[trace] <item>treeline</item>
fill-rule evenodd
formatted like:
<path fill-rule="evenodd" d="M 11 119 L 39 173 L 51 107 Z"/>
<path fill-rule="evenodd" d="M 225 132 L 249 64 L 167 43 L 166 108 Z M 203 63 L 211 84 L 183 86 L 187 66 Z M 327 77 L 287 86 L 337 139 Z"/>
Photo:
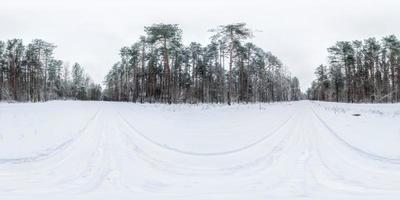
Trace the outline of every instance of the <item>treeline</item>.
<path fill-rule="evenodd" d="M 40 39 L 36 39 L 27 45 L 24 45 L 22 40 L 18 39 L 12 39 L 5 42 L 0 41 L 0 101 L 4 100 L 11 101 L 34 101 L 32 102 L 60 99 L 101 100 L 101 86 L 93 83 L 82 67 L 76 63 L 72 66 L 72 72 L 69 67 L 60 60 L 54 58 L 53 53 L 56 46 Z"/>
<path fill-rule="evenodd" d="M 351 42 L 347 41 L 338 42 L 333 46 L 328 49 L 329 66 L 321 65 L 316 69 L 315 74 L 317 77 L 307 92 L 308 98 L 315 100 L 345 102 L 400 102 L 400 42 L 393 34 L 379 41 L 374 38 L 370 38 L 363 41 L 356 40 Z"/>
<path fill-rule="evenodd" d="M 193 41 L 189 46 L 182 45 L 182 31 L 176 24 L 156 24 L 145 27 L 146 36 L 141 36 L 137 42 L 130 46 L 123 47 L 120 52 L 121 60 L 113 66 L 105 78 L 105 90 L 103 95 L 105 100 L 139 102 L 189 103 L 206 102 L 212 103 L 251 102 L 264 102 L 298 100 L 301 95 L 299 87 L 299 79 L 291 77 L 282 63 L 277 57 L 249 42 L 244 42 L 253 35 L 244 23 L 239 23 L 220 26 L 212 31 L 213 35 L 210 44 L 204 46 Z"/>

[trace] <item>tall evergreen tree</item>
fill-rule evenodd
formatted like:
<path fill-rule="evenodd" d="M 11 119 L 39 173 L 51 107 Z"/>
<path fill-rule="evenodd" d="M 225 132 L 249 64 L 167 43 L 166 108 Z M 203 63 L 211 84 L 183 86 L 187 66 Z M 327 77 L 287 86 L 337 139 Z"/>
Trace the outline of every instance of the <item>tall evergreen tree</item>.
<path fill-rule="evenodd" d="M 177 24 L 155 24 L 151 26 L 145 27 L 145 31 L 147 35 L 149 43 L 153 45 L 161 45 L 163 53 L 163 63 L 164 69 L 163 73 L 162 86 L 164 92 L 163 94 L 163 100 L 169 103 L 172 101 L 171 96 L 171 76 L 170 61 L 170 57 L 169 52 L 173 49 L 179 47 L 181 42 L 181 35 L 182 31 L 179 28 Z"/>
<path fill-rule="evenodd" d="M 104 100 L 129 101 L 136 102 L 140 97 L 140 102 L 160 102 L 169 103 L 186 102 L 193 103 L 204 102 L 221 103 L 225 102 L 229 104 L 234 100 L 238 102 L 262 102 L 298 100 L 300 96 L 298 79 L 292 79 L 280 60 L 269 52 L 265 52 L 254 44 L 242 42 L 251 35 L 250 30 L 246 28 L 244 23 L 220 26 L 215 31 L 210 44 L 204 46 L 198 43 L 193 42 L 186 46 L 181 43 L 181 31 L 177 25 L 157 24 L 145 28 L 146 35 L 140 37 L 138 41 L 129 47 L 123 47 L 120 52 L 121 60 L 114 65 L 105 78 Z M 229 58 L 231 62 L 225 63 L 225 58 Z M 131 89 L 126 90 L 126 85 Z M 229 70 L 225 70 L 226 65 Z"/>
<path fill-rule="evenodd" d="M 338 42 L 333 46 L 328 49 L 329 67 L 329 72 L 328 81 L 331 87 L 317 87 L 324 84 L 324 82 L 319 75 L 320 68 L 317 68 L 317 78 L 313 83 L 311 87 L 308 91 L 309 98 L 321 100 L 330 100 L 350 102 L 400 102 L 400 85 L 400 41 L 393 35 L 383 38 L 380 42 L 374 38 L 370 38 L 363 41 L 357 41 L 350 42 L 346 41 Z M 325 93 L 330 93 L 331 97 L 322 99 L 315 93 L 320 93 L 321 89 Z"/>

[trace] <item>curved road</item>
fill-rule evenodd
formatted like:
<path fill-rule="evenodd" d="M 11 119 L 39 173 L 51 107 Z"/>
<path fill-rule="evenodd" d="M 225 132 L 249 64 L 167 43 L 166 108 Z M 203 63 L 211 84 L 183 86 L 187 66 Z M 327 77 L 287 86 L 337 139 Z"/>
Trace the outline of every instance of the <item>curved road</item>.
<path fill-rule="evenodd" d="M 292 115 L 278 127 L 262 135 L 259 140 L 231 150 L 212 153 L 201 153 L 183 150 L 162 143 L 138 130 L 135 124 L 128 120 L 129 116 L 122 107 L 106 103 L 99 105 L 99 110 L 76 137 L 61 146 L 35 158 L 17 158 L 13 160 L 0 160 L 0 199 L 123 199 L 334 199 L 398 199 L 400 195 L 400 160 L 395 158 L 388 158 L 368 152 L 347 142 L 337 134 L 314 109 L 314 105 L 308 102 L 298 102 L 287 109 L 293 109 Z"/>

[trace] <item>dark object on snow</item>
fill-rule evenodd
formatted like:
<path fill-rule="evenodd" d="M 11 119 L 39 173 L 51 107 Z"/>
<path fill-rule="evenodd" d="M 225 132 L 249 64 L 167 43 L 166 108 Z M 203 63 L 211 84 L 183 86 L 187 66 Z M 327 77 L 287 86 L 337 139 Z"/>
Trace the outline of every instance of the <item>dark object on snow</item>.
<path fill-rule="evenodd" d="M 354 116 L 361 116 L 361 114 L 351 114 Z"/>

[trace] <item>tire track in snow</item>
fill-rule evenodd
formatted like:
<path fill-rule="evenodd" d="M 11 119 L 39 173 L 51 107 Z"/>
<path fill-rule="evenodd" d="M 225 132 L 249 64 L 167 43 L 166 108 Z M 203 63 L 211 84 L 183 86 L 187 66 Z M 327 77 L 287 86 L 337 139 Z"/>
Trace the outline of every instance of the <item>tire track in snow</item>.
<path fill-rule="evenodd" d="M 130 145 L 132 145 L 136 154 L 141 155 L 145 162 L 148 162 L 150 166 L 167 165 L 174 168 L 185 170 L 193 170 L 203 172 L 227 171 L 244 169 L 247 166 L 253 166 L 258 163 L 264 161 L 272 156 L 276 157 L 276 153 L 281 152 L 283 147 L 283 143 L 288 143 L 288 140 L 292 143 L 294 142 L 288 139 L 294 136 L 291 135 L 293 131 L 288 131 L 282 136 L 276 139 L 278 144 L 274 145 L 267 145 L 272 149 L 267 152 L 263 152 L 263 154 L 256 159 L 242 164 L 238 164 L 234 166 L 227 167 L 215 169 L 192 168 L 177 165 L 162 161 L 148 154 L 135 143 L 131 136 L 127 134 L 122 131 L 119 132 L 123 132 L 123 136 L 129 141 Z M 124 122 L 123 122 L 127 128 L 132 129 Z M 276 134 L 270 137 L 276 136 Z M 229 155 L 228 153 L 223 155 Z M 191 156 L 191 154 L 188 155 Z"/>
<path fill-rule="evenodd" d="M 286 152 L 285 156 L 287 156 L 288 161 L 284 167 L 288 174 L 287 178 L 282 180 L 282 182 L 270 189 L 276 192 L 283 194 L 288 193 L 292 194 L 295 198 L 309 198 L 313 193 L 313 186 L 318 185 L 318 183 L 313 173 L 314 168 L 315 160 L 315 148 L 312 136 L 313 128 L 310 123 L 311 120 L 308 115 L 308 111 L 304 108 L 302 108 L 302 114 L 297 117 L 293 126 L 294 144 L 292 144 L 292 153 Z"/>
<path fill-rule="evenodd" d="M 330 191 L 335 191 L 333 192 L 338 193 L 355 196 L 360 196 L 360 188 L 363 192 L 367 192 L 371 189 L 364 185 L 360 185 L 360 183 L 357 183 L 348 179 L 346 179 L 346 175 L 342 172 L 337 172 L 337 166 L 330 166 L 331 163 L 325 160 L 330 157 L 331 161 L 334 157 L 334 164 L 342 164 L 346 166 L 349 165 L 342 161 L 339 162 L 338 158 L 334 156 L 338 154 L 332 154 L 332 151 L 329 151 L 329 156 L 322 156 L 322 152 L 323 150 L 327 151 L 326 146 L 321 144 L 322 139 L 320 133 L 316 131 L 321 124 L 318 118 L 311 111 L 307 111 L 311 113 L 313 119 L 312 122 L 312 136 L 310 137 L 311 141 L 311 145 L 313 149 L 314 162 L 317 164 L 317 169 L 312 170 L 312 176 L 316 184 L 318 184 L 320 188 L 324 188 Z M 335 186 L 329 185 L 331 184 L 326 184 L 327 179 L 330 183 L 335 181 Z M 339 183 L 341 187 L 339 189 L 336 184 Z M 322 172 L 323 178 L 318 177 Z"/>
<path fill-rule="evenodd" d="M 388 163 L 395 164 L 397 165 L 400 164 L 400 158 L 390 158 L 378 155 L 372 153 L 352 145 L 344 139 L 330 127 L 316 112 L 311 106 L 310 108 L 315 116 L 319 121 L 325 128 L 330 133 L 339 141 L 347 147 L 352 150 L 364 156 L 365 157 L 375 160 Z"/>
<path fill-rule="evenodd" d="M 252 143 L 233 149 L 225 151 L 217 152 L 204 153 L 187 151 L 172 147 L 165 144 L 163 144 L 149 137 L 134 126 L 118 111 L 117 112 L 118 114 L 121 119 L 135 132 L 147 141 L 161 148 L 166 150 L 171 151 L 178 153 L 183 154 L 194 156 L 218 156 L 232 154 L 243 151 L 250 148 L 255 146 L 260 143 L 261 143 L 272 136 L 284 127 L 292 119 L 293 119 L 296 113 L 294 113 L 281 124 L 276 128 L 268 134 L 264 136 L 258 140 Z"/>
<path fill-rule="evenodd" d="M 129 113 L 119 113 L 116 108 L 111 106 L 104 109 L 85 131 L 89 133 L 77 139 L 69 149 L 61 154 L 43 162 L 45 168 L 33 170 L 28 173 L 31 177 L 25 177 L 25 172 L 16 170 L 9 170 L 17 176 L 11 178 L 11 183 L 4 179 L 0 188 L 0 199 L 43 199 L 47 198 L 58 199 L 127 199 L 131 198 L 148 199 L 220 199 L 228 196 L 235 199 L 246 199 L 249 195 L 261 200 L 269 197 L 273 199 L 296 199 L 301 198 L 324 199 L 328 197 L 332 199 L 358 199 L 369 197 L 381 199 L 379 195 L 385 194 L 396 197 L 400 193 L 389 189 L 397 186 L 393 184 L 397 179 L 379 176 L 379 183 L 371 182 L 373 177 L 381 175 L 371 170 L 371 174 L 355 168 L 365 163 L 355 160 L 355 166 L 351 166 L 347 163 L 352 157 L 341 158 L 340 151 L 331 151 L 335 145 L 342 146 L 329 133 L 325 133 L 325 128 L 305 103 L 301 110 L 297 110 L 282 127 L 262 142 L 239 154 L 223 154 L 219 157 L 208 156 L 198 157 L 187 154 L 172 154 L 176 151 L 155 146 L 133 130 L 122 118 Z M 235 166 L 226 168 L 222 165 L 217 164 L 218 169 L 194 169 L 188 160 L 201 160 L 199 167 L 207 166 L 207 162 L 219 159 L 224 159 Z M 325 182 L 323 181 L 332 173 L 346 178 L 342 180 L 333 178 Z M 184 161 L 182 163 L 169 162 L 172 156 Z M 236 166 L 239 156 L 246 162 Z M 355 178 L 361 178 L 358 183 L 350 181 Z M 347 152 L 347 147 L 343 146 L 340 150 Z M 330 143 L 329 147 L 324 146 L 324 142 Z M 55 175 L 49 171 L 58 171 Z M 182 167 L 174 165 L 183 163 Z M 378 184 L 383 182 L 382 187 Z"/>
<path fill-rule="evenodd" d="M 286 130 L 278 132 L 281 134 L 275 134 L 278 138 L 273 137 L 271 143 L 260 146 L 259 150 L 254 150 L 257 159 L 236 166 L 224 168 L 212 169 L 195 169 L 183 166 L 177 166 L 159 160 L 144 150 L 137 146 L 136 142 L 142 144 L 149 143 L 144 140 L 133 140 L 126 130 L 130 130 L 129 126 L 121 120 L 117 120 L 121 125 L 117 126 L 121 129 L 118 131 L 125 139 L 120 140 L 127 142 L 127 146 L 134 146 L 135 157 L 140 157 L 144 162 L 149 163 L 149 167 L 155 169 L 163 177 L 175 177 L 172 179 L 177 179 L 178 184 L 186 185 L 187 178 L 184 178 L 188 176 L 196 179 L 200 177 L 200 180 L 208 180 L 217 177 L 223 178 L 229 186 L 229 190 L 224 192 L 234 193 L 241 189 L 246 188 L 254 190 L 253 185 L 259 191 L 267 191 L 280 186 L 282 184 L 287 182 L 290 177 L 287 172 L 292 170 L 294 166 L 292 158 L 299 154 L 298 150 L 298 146 L 301 142 L 301 135 L 295 134 L 298 127 L 301 123 L 297 123 L 291 119 L 290 124 L 295 123 L 295 126 L 289 125 L 285 126 Z M 128 190 L 131 192 L 138 191 L 133 189 L 135 184 L 129 184 L 131 179 L 127 179 L 124 185 L 128 185 Z M 205 164 L 216 157 L 202 157 L 206 160 L 199 165 Z M 237 174 L 241 174 L 240 177 L 241 181 L 237 180 Z M 296 114 L 294 118 L 298 119 L 302 116 Z M 172 194 L 159 191 L 164 195 Z M 199 196 L 195 194 L 184 196 Z M 272 149 L 267 152 L 263 149 Z M 175 197 L 177 193 L 172 193 Z M 138 163 L 132 165 L 138 166 Z M 136 188 L 141 187 L 139 184 Z M 140 135 L 136 137 L 142 138 Z M 134 158 L 135 161 L 140 161 Z M 288 170 L 281 170 L 284 168 Z M 162 180 L 164 178 L 158 178 Z M 209 184 L 214 185 L 214 183 Z"/>
<path fill-rule="evenodd" d="M 61 144 L 55 147 L 53 147 L 46 149 L 44 153 L 40 153 L 34 156 L 18 158 L 0 159 L 0 165 L 3 164 L 18 164 L 31 162 L 35 162 L 44 160 L 49 157 L 51 157 L 66 149 L 80 137 L 87 131 L 87 129 L 92 122 L 97 118 L 99 111 L 98 109 L 95 114 L 91 117 L 89 119 L 85 124 L 78 132 L 77 136 L 74 137 L 69 139 Z"/>
<path fill-rule="evenodd" d="M 129 133 L 132 132 L 127 124 L 121 120 L 117 120 L 119 124 L 120 131 L 122 138 L 127 147 L 134 147 L 131 161 L 140 162 L 139 158 L 153 169 L 163 177 L 172 177 L 177 180 L 177 184 L 186 185 L 187 178 L 188 176 L 193 178 L 207 181 L 217 177 L 224 179 L 228 185 L 229 193 L 234 193 L 241 189 L 246 188 L 254 190 L 253 185 L 259 191 L 267 191 L 280 186 L 282 184 L 287 182 L 290 177 L 288 171 L 291 171 L 294 166 L 292 156 L 297 158 L 298 150 L 299 135 L 295 134 L 299 123 L 294 122 L 296 121 L 291 119 L 290 124 L 294 123 L 298 125 L 294 126 L 290 125 L 285 126 L 285 130 L 280 131 L 262 145 L 258 145 L 256 149 L 252 149 L 256 158 L 242 164 L 234 163 L 234 166 L 212 169 L 193 168 L 186 165 L 177 166 L 178 163 L 161 161 L 154 157 L 158 153 L 152 154 L 147 153 L 146 149 L 143 149 L 136 144 L 152 144 L 147 142 L 140 136 L 136 134 L 141 140 L 133 139 Z M 218 157 L 202 157 L 202 161 L 195 166 L 202 166 L 207 163 L 212 161 L 212 159 L 221 159 Z M 128 190 L 132 192 L 136 191 L 133 186 L 127 178 L 124 185 L 129 185 Z M 190 156 L 185 158 L 180 156 L 180 160 L 193 159 L 199 159 L 199 157 L 192 157 Z M 294 118 L 298 119 L 302 116 L 297 114 Z M 193 185 L 194 188 L 202 186 L 200 185 Z M 138 166 L 138 163 L 132 165 Z M 199 184 L 205 184 L 200 181 Z M 209 184 L 214 185 L 214 183 Z"/>
<path fill-rule="evenodd" d="M 47 157 L 39 162 L 27 162 L 22 165 L 15 165 L 15 169 L 11 168 L 13 165 L 8 166 L 4 165 L 5 169 L 9 169 L 9 173 L 0 174 L 0 179 L 7 180 L 5 185 L 0 185 L 0 195 L 2 190 L 12 196 L 26 193 L 33 194 L 40 199 L 47 194 L 55 194 L 74 195 L 86 193 L 92 191 L 97 188 L 102 181 L 105 173 L 104 168 L 108 163 L 103 164 L 104 156 L 103 148 L 107 139 L 102 131 L 104 127 L 97 124 L 106 124 L 97 122 L 102 118 L 102 109 L 99 109 L 90 120 L 88 120 L 87 124 L 83 129 L 79 136 L 66 148 L 69 151 L 60 151 Z"/>
<path fill-rule="evenodd" d="M 379 195 L 391 193 L 399 194 L 398 186 L 400 182 L 399 176 L 393 173 L 393 171 L 382 171 L 382 168 L 378 167 L 371 168 L 371 166 L 359 160 L 355 160 L 354 157 L 348 157 L 347 154 L 339 151 L 333 146 L 327 146 L 325 139 L 322 137 L 324 133 L 314 132 L 314 146 L 316 146 L 316 155 L 319 163 L 322 170 L 315 170 L 314 174 L 315 178 L 323 188 L 325 188 L 336 193 L 344 194 L 354 196 L 354 198 L 364 197 L 366 194 L 371 195 Z M 326 129 L 321 123 L 318 118 L 314 115 L 315 121 L 322 129 L 320 130 L 324 130 Z M 317 130 L 317 127 L 313 129 Z M 344 148 L 348 148 L 345 145 Z"/>
<path fill-rule="evenodd" d="M 137 153 L 143 154 L 145 158 L 141 158 L 146 162 L 151 162 L 151 166 L 168 174 L 181 175 L 185 174 L 191 176 L 191 173 L 182 174 L 183 170 L 196 171 L 200 177 L 207 176 L 224 178 L 229 186 L 230 190 L 224 192 L 234 192 L 240 189 L 247 189 L 253 191 L 269 191 L 274 190 L 283 186 L 294 178 L 300 183 L 304 182 L 308 184 L 312 181 L 310 177 L 309 163 L 311 159 L 310 152 L 313 150 L 307 147 L 309 143 L 308 137 L 304 138 L 305 131 L 298 133 L 298 130 L 309 130 L 308 126 L 302 124 L 310 118 L 306 118 L 297 111 L 293 119 L 285 126 L 285 130 L 279 131 L 281 137 L 272 139 L 272 143 L 259 146 L 259 150 L 254 150 L 257 154 L 258 158 L 237 166 L 227 168 L 212 170 L 199 170 L 191 168 L 181 167 L 175 168 L 179 173 L 164 169 L 168 163 L 153 159 L 151 155 L 145 153 L 143 150 Z M 233 169 L 232 175 L 236 178 L 235 174 L 242 174 L 245 176 L 240 176 L 242 180 L 239 183 L 235 178 L 229 179 L 224 177 L 227 171 Z M 312 189 L 305 187 L 301 187 L 298 191 L 300 195 L 307 196 Z M 298 174 L 292 172 L 295 167 L 299 167 L 300 171 Z M 138 148 L 129 136 L 125 136 L 135 145 L 135 148 Z M 262 150 L 273 147 L 267 152 Z M 181 177 L 176 175 L 175 179 Z M 304 155 L 300 153 L 305 151 Z M 272 159 L 270 162 L 265 161 Z M 301 155 L 306 156 L 301 158 Z"/>

